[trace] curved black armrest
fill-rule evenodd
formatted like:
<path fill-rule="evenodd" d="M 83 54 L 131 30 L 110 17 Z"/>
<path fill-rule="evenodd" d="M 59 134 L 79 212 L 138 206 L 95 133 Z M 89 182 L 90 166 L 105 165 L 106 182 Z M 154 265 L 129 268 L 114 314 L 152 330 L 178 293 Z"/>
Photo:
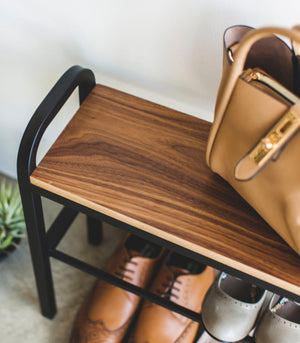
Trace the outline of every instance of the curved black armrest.
<path fill-rule="evenodd" d="M 58 112 L 62 107 L 77 86 L 79 86 L 79 91 L 80 105 L 95 86 L 95 78 L 93 73 L 90 69 L 85 69 L 79 66 L 73 66 L 64 73 L 51 90 L 34 113 L 24 132 L 19 148 L 17 162 L 17 167 L 18 179 L 29 183 L 29 178 L 36 166 L 36 154 L 41 139 L 45 131 Z"/>

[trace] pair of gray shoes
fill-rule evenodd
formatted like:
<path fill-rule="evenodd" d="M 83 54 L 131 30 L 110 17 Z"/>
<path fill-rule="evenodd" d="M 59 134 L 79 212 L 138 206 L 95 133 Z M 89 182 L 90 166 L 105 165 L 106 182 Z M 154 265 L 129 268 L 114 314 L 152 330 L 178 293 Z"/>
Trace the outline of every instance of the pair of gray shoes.
<path fill-rule="evenodd" d="M 300 342 L 300 305 L 287 299 L 271 293 L 267 291 L 222 272 L 219 277 L 214 283 L 207 293 L 202 306 L 202 319 L 205 327 L 209 334 L 218 340 L 226 342 L 237 342 L 243 339 L 255 328 L 255 343 L 292 343 Z"/>

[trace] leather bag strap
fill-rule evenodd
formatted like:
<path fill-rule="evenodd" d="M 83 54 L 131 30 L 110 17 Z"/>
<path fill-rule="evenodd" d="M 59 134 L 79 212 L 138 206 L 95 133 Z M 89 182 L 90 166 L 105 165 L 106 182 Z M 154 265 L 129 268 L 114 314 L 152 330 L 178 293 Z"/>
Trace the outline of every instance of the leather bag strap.
<path fill-rule="evenodd" d="M 275 35 L 279 35 L 288 38 L 298 44 L 300 44 L 300 31 L 296 29 L 288 29 L 276 27 L 268 27 L 259 29 L 255 30 L 252 30 L 247 33 L 242 40 L 236 52 L 235 60 L 232 64 L 231 72 L 228 79 L 229 82 L 236 81 L 242 72 L 249 52 L 254 43 L 264 38 L 271 37 L 275 34 Z"/>

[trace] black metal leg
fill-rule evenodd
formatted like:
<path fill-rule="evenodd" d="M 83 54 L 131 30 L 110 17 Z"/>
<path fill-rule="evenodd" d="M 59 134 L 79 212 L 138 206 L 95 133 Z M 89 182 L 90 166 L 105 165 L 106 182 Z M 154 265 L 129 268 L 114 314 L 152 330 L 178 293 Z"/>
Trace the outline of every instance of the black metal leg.
<path fill-rule="evenodd" d="M 197 343 L 199 339 L 202 335 L 204 333 L 205 329 L 202 323 L 202 320 L 199 324 L 198 330 L 195 338 L 193 343 Z"/>
<path fill-rule="evenodd" d="M 87 223 L 88 237 L 88 241 L 89 243 L 94 245 L 98 245 L 101 243 L 103 234 L 102 231 L 102 222 L 98 220 L 93 218 L 94 217 L 87 216 Z"/>
<path fill-rule="evenodd" d="M 22 194 L 23 206 L 24 214 L 27 228 L 28 238 L 31 254 L 35 277 L 38 292 L 41 311 L 44 316 L 51 319 L 56 313 L 56 306 L 53 283 L 50 263 L 47 243 L 46 239 L 44 219 L 41 201 L 41 197 L 39 195 L 31 193 Z"/>
<path fill-rule="evenodd" d="M 25 219 L 28 233 L 28 237 L 34 270 L 42 314 L 51 319 L 56 313 L 55 297 L 49 257 L 50 251 L 46 235 L 42 208 L 40 196 L 33 192 L 33 188 L 30 180 L 30 176 L 36 167 L 36 156 L 40 141 L 45 131 L 74 90 L 79 85 L 79 89 L 80 105 L 95 86 L 95 79 L 94 74 L 90 70 L 82 68 L 78 66 L 74 66 L 64 73 L 39 106 L 32 117 L 25 130 L 21 141 L 18 154 L 17 165 L 19 187 L 23 205 Z M 66 210 L 58 218 L 49 234 L 50 243 L 55 246 L 63 236 L 66 231 L 66 227 L 62 228 L 60 233 L 58 227 L 62 219 L 63 214 L 69 214 L 70 216 L 66 224 L 70 224 L 75 217 L 76 213 Z"/>

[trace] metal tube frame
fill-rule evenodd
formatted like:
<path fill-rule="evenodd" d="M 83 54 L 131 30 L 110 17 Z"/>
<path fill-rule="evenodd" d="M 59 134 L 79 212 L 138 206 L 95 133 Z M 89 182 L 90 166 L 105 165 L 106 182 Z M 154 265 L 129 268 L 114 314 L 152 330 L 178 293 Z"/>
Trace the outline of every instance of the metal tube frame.
<path fill-rule="evenodd" d="M 48 126 L 77 86 L 79 87 L 80 105 L 88 95 L 95 85 L 95 79 L 92 71 L 78 66 L 73 66 L 57 82 L 33 115 L 24 133 L 19 150 L 17 164 L 18 179 L 23 206 L 33 266 L 42 314 L 48 318 L 53 318 L 56 313 L 56 303 L 50 263 L 50 256 L 96 277 L 104 280 L 198 322 L 202 323 L 200 314 L 190 310 L 116 277 L 62 252 L 55 249 L 78 213 L 81 212 L 87 215 L 88 231 L 89 242 L 93 244 L 100 244 L 102 236 L 102 222 L 106 222 L 159 245 L 202 263 L 206 264 L 252 283 L 258 286 L 300 302 L 300 296 L 294 294 L 278 287 L 202 255 L 196 253 L 185 248 L 136 228 L 118 220 L 98 212 L 53 193 L 31 184 L 30 176 L 36 166 L 36 154 L 41 139 Z M 46 233 L 41 200 L 42 196 L 50 199 L 65 206 L 59 214 L 50 228 Z M 244 343 L 253 341 L 249 336 Z"/>

